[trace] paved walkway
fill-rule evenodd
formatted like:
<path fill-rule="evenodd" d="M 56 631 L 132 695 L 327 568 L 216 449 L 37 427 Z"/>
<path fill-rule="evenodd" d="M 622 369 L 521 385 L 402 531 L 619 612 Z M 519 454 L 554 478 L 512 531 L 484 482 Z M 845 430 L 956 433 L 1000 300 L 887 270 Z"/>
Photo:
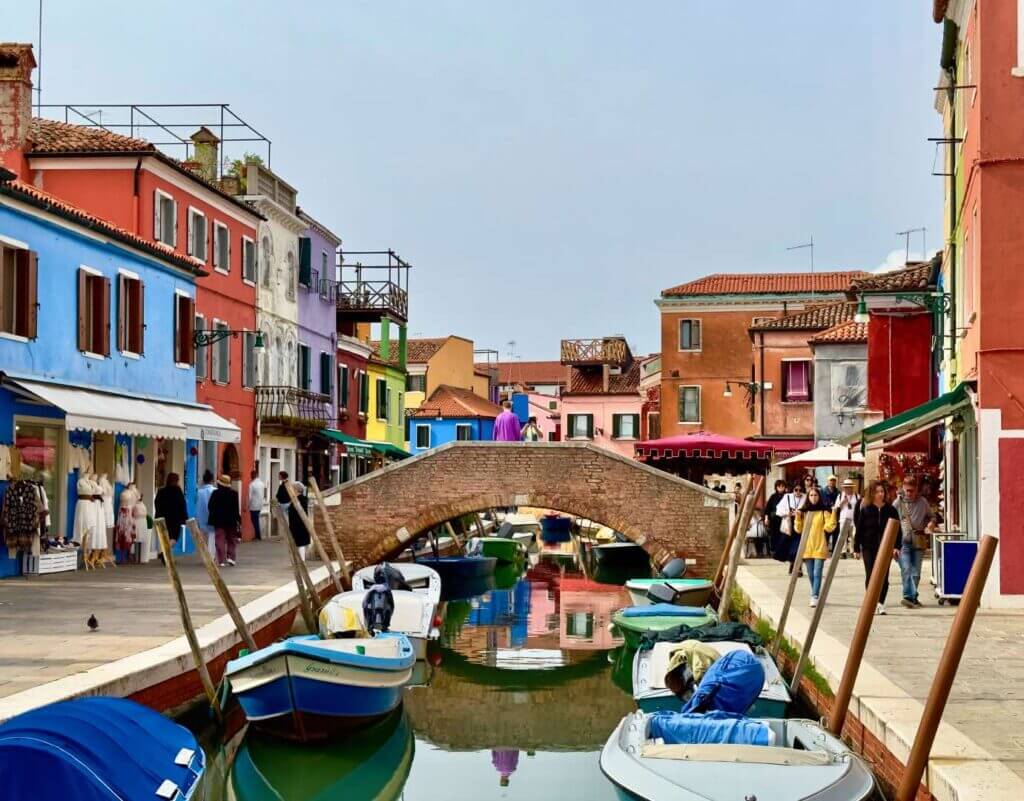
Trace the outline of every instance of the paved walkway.
<path fill-rule="evenodd" d="M 945 714 L 930 766 L 930 789 L 939 798 L 1024 798 L 1024 612 L 981 609 L 978 613 Z M 888 615 L 875 618 L 851 710 L 880 737 L 894 755 L 903 760 L 912 740 L 956 608 L 937 606 L 928 578 L 931 572 L 926 561 L 921 596 L 926 608 L 910 611 L 899 606 L 898 567 L 891 566 Z M 858 560 L 841 561 L 811 658 L 835 690 L 863 596 L 863 564 Z M 739 570 L 738 581 L 758 614 L 775 621 L 788 583 L 784 565 L 768 560 L 750 560 Z M 811 614 L 807 579 L 800 579 L 786 635 L 800 642 L 806 633 Z M 985 794 L 969 794 L 984 788 Z"/>
<path fill-rule="evenodd" d="M 183 634 L 178 607 L 164 566 L 157 560 L 146 564 L 0 581 L 0 699 L 164 644 Z M 282 540 L 241 544 L 237 566 L 222 571 L 237 603 L 243 605 L 293 580 L 286 547 Z M 198 628 L 225 614 L 225 609 L 212 586 L 200 557 L 194 555 L 177 560 L 194 625 Z M 99 630 L 91 633 L 85 624 L 91 613 L 99 620 Z"/>

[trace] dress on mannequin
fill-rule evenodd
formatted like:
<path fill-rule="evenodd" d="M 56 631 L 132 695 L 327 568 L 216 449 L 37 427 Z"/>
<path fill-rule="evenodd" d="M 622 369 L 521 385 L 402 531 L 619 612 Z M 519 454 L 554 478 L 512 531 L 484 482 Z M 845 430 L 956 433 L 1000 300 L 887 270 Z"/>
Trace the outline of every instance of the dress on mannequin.
<path fill-rule="evenodd" d="M 130 548 L 135 536 L 135 526 L 132 511 L 139 498 L 139 494 L 134 485 L 130 484 L 122 490 L 119 501 L 119 510 L 117 519 L 115 540 L 119 549 L 125 550 Z"/>
<path fill-rule="evenodd" d="M 109 530 L 115 526 L 115 517 L 113 499 L 113 495 L 114 489 L 108 478 L 107 474 L 101 474 L 98 482 L 101 491 L 104 515 L 104 522 L 105 528 Z"/>
<path fill-rule="evenodd" d="M 141 499 L 141 493 L 138 493 L 139 498 L 134 505 L 132 511 L 134 523 L 135 540 L 147 543 L 149 542 L 149 526 L 147 521 L 148 511 L 146 506 Z"/>
<path fill-rule="evenodd" d="M 72 531 L 72 541 L 83 546 L 86 533 L 90 535 L 89 548 L 96 547 L 92 540 L 91 522 L 92 518 L 92 505 L 91 501 L 92 489 L 91 483 L 84 475 L 80 475 L 76 485 L 77 494 Z"/>
<path fill-rule="evenodd" d="M 89 483 L 92 493 L 90 529 L 90 550 L 102 551 L 109 547 L 105 522 L 105 517 L 103 509 L 102 489 L 94 474 L 89 477 Z"/>

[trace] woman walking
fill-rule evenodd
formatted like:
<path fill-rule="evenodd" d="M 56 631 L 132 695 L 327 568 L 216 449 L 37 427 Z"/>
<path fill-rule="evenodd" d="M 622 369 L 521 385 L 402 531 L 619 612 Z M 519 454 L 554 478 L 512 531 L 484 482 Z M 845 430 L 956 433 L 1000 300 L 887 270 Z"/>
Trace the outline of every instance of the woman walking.
<path fill-rule="evenodd" d="M 796 528 L 807 536 L 803 558 L 803 563 L 806 568 L 811 586 L 810 604 L 812 608 L 817 606 L 820 590 L 824 562 L 829 554 L 825 533 L 826 522 L 831 518 L 831 511 L 821 496 L 819 488 L 812 485 L 796 515 Z"/>
<path fill-rule="evenodd" d="M 154 502 L 154 513 L 157 518 L 164 517 L 169 538 L 174 543 L 178 541 L 182 527 L 185 523 L 188 517 L 185 497 L 179 483 L 180 479 L 178 474 L 174 472 L 169 472 L 166 478 L 165 485 L 157 491 Z"/>
<path fill-rule="evenodd" d="M 288 511 L 288 516 L 290 533 L 296 545 L 301 560 L 305 562 L 307 550 L 311 540 L 309 532 L 295 507 L 295 504 L 290 504 Z M 303 511 L 308 511 L 308 501 L 304 485 L 299 482 L 292 482 L 292 486 L 295 492 L 297 502 Z"/>
<path fill-rule="evenodd" d="M 887 488 L 883 482 L 876 481 L 872 484 L 864 502 L 858 502 L 855 514 L 854 552 L 862 557 L 865 571 L 865 588 L 867 588 L 877 559 L 885 527 L 889 520 L 898 520 L 898 514 L 887 499 Z M 885 605 L 888 589 L 888 568 L 886 572 L 879 597 L 876 602 L 876 614 L 882 615 L 886 614 Z M 888 560 L 889 555 L 884 553 L 883 558 Z"/>
<path fill-rule="evenodd" d="M 765 517 L 768 530 L 770 555 L 779 561 L 788 561 L 788 536 L 782 534 L 782 519 L 778 513 L 778 507 L 785 497 L 787 487 L 785 481 L 780 479 L 775 482 L 774 491 L 768 498 L 765 508 Z"/>

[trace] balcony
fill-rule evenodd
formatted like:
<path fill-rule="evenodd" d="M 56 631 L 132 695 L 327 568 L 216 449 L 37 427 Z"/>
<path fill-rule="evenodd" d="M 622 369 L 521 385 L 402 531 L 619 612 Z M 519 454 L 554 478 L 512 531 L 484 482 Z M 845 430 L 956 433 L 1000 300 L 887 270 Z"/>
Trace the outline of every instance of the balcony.
<path fill-rule="evenodd" d="M 300 436 L 318 431 L 328 426 L 332 418 L 331 400 L 330 396 L 291 386 L 279 386 L 259 385 L 255 387 L 256 399 L 256 414 L 264 431 Z"/>
<path fill-rule="evenodd" d="M 342 319 L 359 322 L 378 322 L 385 318 L 404 323 L 408 318 L 408 272 L 411 266 L 392 251 L 360 251 L 339 254 L 339 270 L 341 279 L 334 287 L 339 324 Z M 346 264 L 346 257 L 366 257 L 369 264 L 359 260 Z"/>
<path fill-rule="evenodd" d="M 561 340 L 561 361 L 562 365 L 583 366 L 600 366 L 605 365 L 623 367 L 627 366 L 633 359 L 625 339 L 621 337 L 614 336 L 601 338 Z"/>

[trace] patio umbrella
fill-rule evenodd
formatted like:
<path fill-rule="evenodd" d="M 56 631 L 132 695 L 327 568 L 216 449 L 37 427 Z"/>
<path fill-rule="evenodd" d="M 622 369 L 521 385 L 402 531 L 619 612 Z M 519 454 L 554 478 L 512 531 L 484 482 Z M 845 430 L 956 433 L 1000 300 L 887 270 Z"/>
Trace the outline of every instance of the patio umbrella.
<path fill-rule="evenodd" d="M 833 443 L 815 448 L 780 461 L 775 463 L 775 466 L 827 467 L 834 466 L 862 466 L 864 462 L 864 456 L 858 453 L 851 455 L 846 446 Z"/>

